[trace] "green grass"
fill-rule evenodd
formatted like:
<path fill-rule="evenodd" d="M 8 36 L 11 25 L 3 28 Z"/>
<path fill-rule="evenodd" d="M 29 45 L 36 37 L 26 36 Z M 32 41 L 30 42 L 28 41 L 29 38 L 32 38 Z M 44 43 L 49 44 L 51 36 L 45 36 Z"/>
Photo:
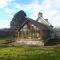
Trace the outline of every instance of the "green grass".
<path fill-rule="evenodd" d="M 13 46 L 12 46 L 8 44 L 1 44 L 5 42 L 6 42 L 7 38 L 6 40 L 0 40 L 0 60 L 60 60 L 60 46 L 58 47 L 51 48 L 53 47 L 49 48 L 43 47 L 25 47 L 27 46 L 23 47 L 19 46 L 21 47 Z"/>
<path fill-rule="evenodd" d="M 0 45 L 0 60 L 60 60 L 60 48 L 58 47 L 53 48 L 49 48 L 37 47 L 18 47 L 6 45 Z"/>

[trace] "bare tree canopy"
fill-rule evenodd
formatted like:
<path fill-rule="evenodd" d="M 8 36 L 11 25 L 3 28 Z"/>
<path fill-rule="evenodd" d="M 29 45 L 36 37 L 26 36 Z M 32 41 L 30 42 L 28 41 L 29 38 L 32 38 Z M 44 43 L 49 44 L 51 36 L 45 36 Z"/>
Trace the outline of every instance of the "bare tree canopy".
<path fill-rule="evenodd" d="M 19 27 L 23 24 L 26 19 L 26 13 L 22 10 L 20 10 L 20 11 L 16 13 L 12 19 L 11 23 L 10 24 L 11 28 L 16 29 L 19 25 Z"/>

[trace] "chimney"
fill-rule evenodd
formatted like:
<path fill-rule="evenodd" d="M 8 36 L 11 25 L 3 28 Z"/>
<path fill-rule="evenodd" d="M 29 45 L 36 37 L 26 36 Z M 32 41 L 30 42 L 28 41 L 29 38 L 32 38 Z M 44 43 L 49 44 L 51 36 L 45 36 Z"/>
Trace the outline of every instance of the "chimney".
<path fill-rule="evenodd" d="M 48 22 L 48 19 L 45 19 L 46 22 Z"/>
<path fill-rule="evenodd" d="M 39 12 L 38 15 L 38 17 L 43 17 L 43 13 Z"/>

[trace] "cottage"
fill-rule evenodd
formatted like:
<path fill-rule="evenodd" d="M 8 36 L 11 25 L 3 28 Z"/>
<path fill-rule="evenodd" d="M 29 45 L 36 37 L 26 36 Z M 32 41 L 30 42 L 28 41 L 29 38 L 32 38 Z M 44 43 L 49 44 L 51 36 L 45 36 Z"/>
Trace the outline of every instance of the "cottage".
<path fill-rule="evenodd" d="M 19 38 L 15 40 L 17 41 L 17 42 L 21 44 L 35 45 L 40 45 L 38 46 L 46 44 L 46 42 L 50 40 L 50 33 L 53 29 L 54 28 L 50 26 L 52 26 L 48 21 L 48 19 L 44 19 L 43 16 L 43 15 L 40 11 L 38 14 L 38 18 L 35 20 L 34 20 L 30 18 L 26 17 L 26 21 L 25 19 L 24 21 L 20 26 L 19 28 L 19 25 L 17 29 L 16 32 L 17 30 L 17 35 L 15 35 Z M 15 26 L 16 25 L 11 26 L 14 28 Z M 13 25 L 13 20 L 12 23 Z M 15 25 L 15 22 L 14 23 Z"/>

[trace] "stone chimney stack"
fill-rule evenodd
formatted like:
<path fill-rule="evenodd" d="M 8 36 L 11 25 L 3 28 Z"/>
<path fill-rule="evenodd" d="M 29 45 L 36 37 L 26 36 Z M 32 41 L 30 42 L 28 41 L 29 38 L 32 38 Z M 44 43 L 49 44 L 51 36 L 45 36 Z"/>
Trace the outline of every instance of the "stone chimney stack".
<path fill-rule="evenodd" d="M 38 15 L 38 17 L 43 17 L 43 13 L 39 12 Z"/>
<path fill-rule="evenodd" d="M 48 19 L 45 19 L 46 22 L 48 22 Z"/>

